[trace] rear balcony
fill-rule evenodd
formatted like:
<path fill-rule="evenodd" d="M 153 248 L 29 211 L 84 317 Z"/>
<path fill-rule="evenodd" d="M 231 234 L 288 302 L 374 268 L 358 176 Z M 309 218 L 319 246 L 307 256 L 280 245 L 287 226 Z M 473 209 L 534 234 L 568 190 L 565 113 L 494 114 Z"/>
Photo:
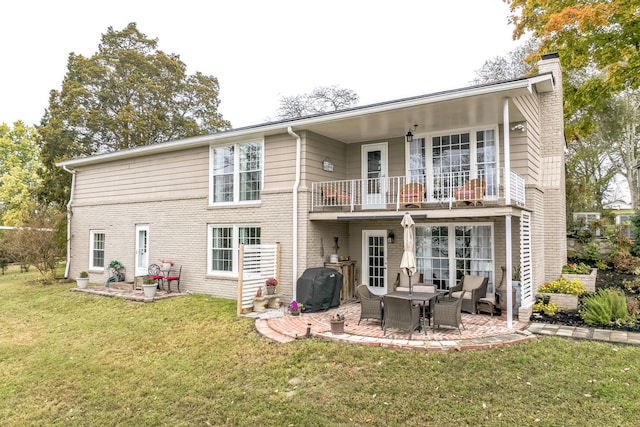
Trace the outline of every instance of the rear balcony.
<path fill-rule="evenodd" d="M 312 212 L 322 212 L 329 209 L 353 212 L 365 210 L 373 210 L 396 211 L 407 208 L 434 209 L 453 209 L 464 206 L 511 205 L 525 207 L 525 185 L 524 178 L 513 171 L 509 170 L 509 195 L 505 194 L 504 170 L 487 170 L 434 174 L 406 177 L 405 176 L 318 182 L 312 183 Z M 505 202 L 508 196 L 511 202 Z"/>

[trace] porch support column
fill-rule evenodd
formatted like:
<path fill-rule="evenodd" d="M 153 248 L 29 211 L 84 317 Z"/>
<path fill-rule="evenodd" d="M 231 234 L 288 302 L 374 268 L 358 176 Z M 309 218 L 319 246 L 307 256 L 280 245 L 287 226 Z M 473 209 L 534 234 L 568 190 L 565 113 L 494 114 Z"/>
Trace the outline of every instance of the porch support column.
<path fill-rule="evenodd" d="M 505 216 L 505 239 L 506 277 L 507 292 L 506 293 L 507 319 L 507 328 L 513 328 L 512 275 L 512 217 L 510 213 Z M 510 135 L 509 112 L 509 99 L 505 98 L 503 102 L 504 162 L 505 167 L 504 170 L 505 206 L 511 205 L 510 184 Z"/>
<path fill-rule="evenodd" d="M 292 253 L 292 287 L 293 299 L 297 301 L 297 286 L 296 286 L 298 271 L 298 191 L 300 183 L 301 169 L 301 141 L 300 136 L 293 131 L 291 127 L 287 127 L 287 131 L 292 137 L 296 139 L 296 148 L 295 179 L 292 191 L 292 203 L 293 207 L 292 214 L 292 238 L 293 242 Z"/>

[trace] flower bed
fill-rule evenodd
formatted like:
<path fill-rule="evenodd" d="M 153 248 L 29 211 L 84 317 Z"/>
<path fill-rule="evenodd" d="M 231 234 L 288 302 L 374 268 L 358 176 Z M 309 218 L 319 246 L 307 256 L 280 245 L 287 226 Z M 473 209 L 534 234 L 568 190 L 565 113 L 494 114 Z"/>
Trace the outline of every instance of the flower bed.
<path fill-rule="evenodd" d="M 565 278 L 570 281 L 575 279 L 579 280 L 583 283 L 585 287 L 587 292 L 595 292 L 596 288 L 596 284 L 598 269 L 593 267 L 590 274 L 582 274 L 562 273 L 561 277 Z"/>

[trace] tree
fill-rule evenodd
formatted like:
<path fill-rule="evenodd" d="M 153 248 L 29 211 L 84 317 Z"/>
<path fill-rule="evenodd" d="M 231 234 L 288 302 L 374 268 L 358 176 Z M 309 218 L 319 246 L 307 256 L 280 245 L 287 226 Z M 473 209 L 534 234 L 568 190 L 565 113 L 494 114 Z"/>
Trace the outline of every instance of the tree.
<path fill-rule="evenodd" d="M 357 105 L 359 97 L 355 92 L 349 89 L 342 89 L 335 85 L 327 87 L 318 87 L 308 94 L 284 97 L 280 98 L 280 105 L 278 109 L 277 115 L 279 119 L 289 119 L 302 117 L 326 112 L 342 110 Z"/>
<path fill-rule="evenodd" d="M 613 96 L 604 103 L 604 108 L 595 114 L 597 126 L 592 138 L 598 146 L 603 147 L 608 157 L 613 173 L 618 173 L 627 180 L 631 196 L 631 202 L 634 209 L 638 207 L 639 199 L 637 169 L 639 160 L 640 140 L 640 90 L 627 90 Z"/>
<path fill-rule="evenodd" d="M 475 85 L 515 79 L 528 75 L 532 71 L 532 66 L 525 61 L 526 58 L 537 50 L 537 44 L 535 40 L 529 39 L 523 44 L 510 52 L 505 56 L 497 56 L 490 60 L 487 60 L 480 69 L 475 70 L 476 77 L 470 82 Z"/>
<path fill-rule="evenodd" d="M 72 53 L 68 56 L 68 68 L 60 91 L 51 90 L 48 108 L 38 129 L 41 139 L 43 161 L 46 167 L 43 176 L 45 181 L 40 195 L 42 200 L 64 203 L 70 180 L 69 175 L 55 166 L 56 162 L 75 157 L 109 152 L 219 131 L 231 127 L 219 112 L 219 85 L 216 78 L 198 72 L 187 76 L 186 65 L 174 54 L 166 54 L 158 49 L 158 40 L 148 38 L 138 30 L 135 23 L 130 23 L 125 29 L 116 32 L 111 26 L 102 36 L 97 53 L 88 58 Z"/>
<path fill-rule="evenodd" d="M 57 260 L 62 255 L 61 250 L 65 245 L 60 245 L 60 237 L 63 233 L 65 221 L 65 212 L 55 207 L 35 207 L 29 210 L 23 221 L 22 226 L 14 230 L 7 230 L 2 249 L 8 253 L 11 258 L 22 265 L 34 265 L 40 273 L 43 280 L 48 281 L 53 279 Z"/>
<path fill-rule="evenodd" d="M 511 21 L 515 25 L 514 38 L 519 38 L 526 33 L 540 42 L 537 54 L 529 57 L 532 62 L 542 52 L 558 52 L 563 67 L 566 128 L 570 141 L 577 135 L 584 137 L 595 130 L 594 108 L 602 107 L 607 100 L 616 94 L 628 89 L 637 89 L 640 85 L 640 32 L 638 26 L 637 2 L 626 0 L 551 0 L 542 2 L 529 0 L 504 0 L 511 8 Z"/>
<path fill-rule="evenodd" d="M 36 132 L 34 128 L 26 125 L 20 121 L 16 121 L 12 127 L 5 124 L 0 124 L 0 201 L 2 201 L 1 224 L 8 225 L 20 225 L 24 211 L 28 210 L 33 202 L 36 189 L 40 183 L 38 172 L 41 166 L 39 151 L 36 140 Z"/>

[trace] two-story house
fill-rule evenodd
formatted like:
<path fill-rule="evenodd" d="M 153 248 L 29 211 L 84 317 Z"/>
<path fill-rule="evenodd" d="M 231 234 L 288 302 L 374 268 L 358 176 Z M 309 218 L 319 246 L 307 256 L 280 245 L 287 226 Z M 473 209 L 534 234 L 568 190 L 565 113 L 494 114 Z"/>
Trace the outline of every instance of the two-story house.
<path fill-rule="evenodd" d="M 501 280 L 501 268 L 522 267 L 522 306 L 530 308 L 536 286 L 559 275 L 566 258 L 563 102 L 561 72 L 558 56 L 554 54 L 542 58 L 535 76 L 424 95 L 292 120 L 270 123 L 107 154 L 65 161 L 58 164 L 73 174 L 69 223 L 68 273 L 71 278 L 86 269 L 95 283 L 104 281 L 109 260 L 117 259 L 125 264 L 127 279 L 147 274 L 148 263 L 167 256 L 183 267 L 182 289 L 233 299 L 237 297 L 239 243 L 281 243 L 280 291 L 284 299 L 295 298 L 297 278 L 308 268 L 323 266 L 335 251 L 335 238 L 339 237 L 339 254 L 355 262 L 356 282 L 366 284 L 378 295 L 392 288 L 403 252 L 401 217 L 410 211 L 416 224 L 415 254 L 424 281 L 432 281 L 445 290 L 466 273 L 488 276 L 490 293 Z"/>

